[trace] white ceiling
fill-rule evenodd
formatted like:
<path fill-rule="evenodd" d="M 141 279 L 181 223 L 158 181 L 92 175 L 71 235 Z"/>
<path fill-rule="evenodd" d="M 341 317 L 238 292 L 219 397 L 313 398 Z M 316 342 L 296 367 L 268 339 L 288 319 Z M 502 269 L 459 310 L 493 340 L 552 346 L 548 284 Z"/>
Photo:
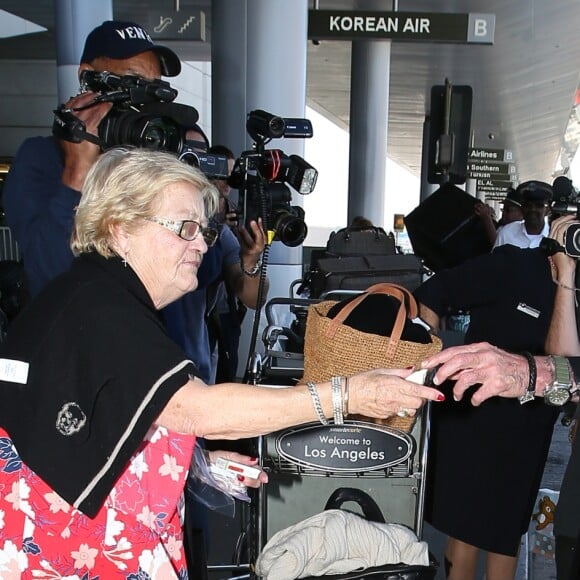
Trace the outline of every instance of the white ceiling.
<path fill-rule="evenodd" d="M 430 12 L 487 13 L 496 14 L 494 46 L 476 45 L 392 42 L 391 53 L 388 154 L 419 176 L 424 116 L 428 110 L 431 85 L 442 85 L 446 77 L 453 85 L 469 85 L 473 87 L 472 133 L 474 146 L 513 150 L 520 181 L 534 178 L 551 181 L 562 148 L 570 117 L 576 122 L 574 108 L 580 63 L 580 0 L 398 0 L 398 10 L 406 12 Z M 319 45 L 309 44 L 307 95 L 310 104 L 344 126 L 348 128 L 350 84 L 350 42 L 322 41 Z M 12 38 L 0 38 L 0 58 L 55 58 L 53 0 L 0 0 L 0 8 L 46 28 L 47 32 Z M 115 0 L 114 17 L 139 21 L 142 14 L 153 7 L 173 10 L 176 2 L 168 0 Z M 210 57 L 209 43 L 167 43 L 175 49 L 184 61 Z M 319 9 L 352 9 L 357 5 L 355 0 L 318 0 Z M 181 0 L 180 7 L 204 7 L 211 21 L 211 0 Z"/>

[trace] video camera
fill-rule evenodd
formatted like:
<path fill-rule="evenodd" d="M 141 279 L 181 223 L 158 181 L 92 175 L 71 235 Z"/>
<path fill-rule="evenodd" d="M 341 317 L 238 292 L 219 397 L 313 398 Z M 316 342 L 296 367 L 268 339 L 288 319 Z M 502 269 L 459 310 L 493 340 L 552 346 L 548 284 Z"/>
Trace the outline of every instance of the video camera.
<path fill-rule="evenodd" d="M 124 145 L 176 153 L 180 159 L 198 168 L 209 178 L 225 178 L 229 175 L 226 156 L 212 155 L 194 147 L 186 138 L 186 127 L 191 127 L 198 121 L 199 115 L 195 108 L 188 105 L 173 103 L 178 93 L 168 82 L 161 80 L 148 80 L 132 75 L 119 76 L 106 71 L 102 72 L 83 70 L 80 77 L 82 89 L 98 93 L 97 97 L 82 109 L 89 108 L 103 102 L 113 102 L 113 107 L 98 126 L 98 137 L 86 132 L 86 125 L 63 105 L 54 111 L 53 133 L 55 137 L 76 143 L 87 140 L 97 144 L 104 151 L 113 147 Z"/>
<path fill-rule="evenodd" d="M 248 114 L 246 125 L 247 132 L 254 141 L 253 150 L 243 152 L 236 161 L 231 175 L 228 181 L 230 186 L 239 189 L 238 220 L 248 228 L 250 222 L 261 217 L 266 231 L 274 232 L 273 240 L 279 240 L 288 247 L 299 246 L 305 239 L 308 231 L 304 218 L 304 212 L 301 207 L 291 205 L 292 194 L 288 185 L 303 195 L 311 193 L 315 188 L 318 171 L 298 155 L 287 155 L 279 149 L 265 150 L 264 145 L 275 138 L 312 138 L 312 125 L 308 119 L 279 117 L 262 110 L 254 110 Z"/>
<path fill-rule="evenodd" d="M 577 190 L 573 187 L 572 183 L 566 176 L 560 176 L 553 182 L 553 198 L 550 208 L 550 217 L 552 221 L 557 218 L 567 215 L 573 215 L 580 221 L 580 195 Z M 550 238 L 544 238 L 540 245 L 551 254 L 562 250 L 569 256 L 576 259 L 580 258 L 580 223 L 576 222 L 569 224 L 564 233 L 563 238 L 563 247 L 557 241 Z"/>

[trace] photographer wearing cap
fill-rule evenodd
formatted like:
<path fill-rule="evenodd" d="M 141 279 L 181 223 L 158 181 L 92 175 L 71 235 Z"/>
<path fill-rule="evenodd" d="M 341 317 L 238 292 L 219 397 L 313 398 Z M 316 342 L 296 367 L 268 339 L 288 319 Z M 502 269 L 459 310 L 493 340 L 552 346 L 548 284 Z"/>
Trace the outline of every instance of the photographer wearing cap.
<path fill-rule="evenodd" d="M 54 277 L 67 269 L 73 257 L 69 244 L 75 210 L 80 198 L 80 191 L 89 170 L 101 154 L 100 146 L 86 139 L 76 143 L 51 136 L 29 138 L 20 146 L 4 186 L 3 200 L 7 221 L 22 253 L 30 293 L 35 295 Z M 78 71 L 79 77 L 85 69 L 100 72 L 107 71 L 121 76 L 129 74 L 148 80 L 177 76 L 181 70 L 181 64 L 177 55 L 167 47 L 155 45 L 147 32 L 135 22 L 106 21 L 91 32 L 86 40 Z M 113 106 L 109 101 L 85 108 L 98 96 L 92 91 L 84 91 L 68 100 L 63 108 L 84 124 L 87 133 L 98 136 L 98 126 Z"/>
<path fill-rule="evenodd" d="M 516 196 L 521 196 L 521 202 L 523 221 L 515 221 L 504 226 L 498 230 L 494 248 L 505 244 L 509 244 L 523 248 L 533 248 L 538 247 L 542 239 L 549 234 L 549 226 L 546 219 L 550 211 L 550 203 L 553 197 L 552 185 L 541 181 L 531 180 L 520 184 L 516 190 Z"/>

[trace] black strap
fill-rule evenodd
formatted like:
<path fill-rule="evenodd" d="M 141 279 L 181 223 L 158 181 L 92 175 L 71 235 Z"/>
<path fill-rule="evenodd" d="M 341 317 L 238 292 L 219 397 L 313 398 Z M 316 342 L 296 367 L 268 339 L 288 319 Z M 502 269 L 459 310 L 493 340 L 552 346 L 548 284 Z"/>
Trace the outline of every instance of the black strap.
<path fill-rule="evenodd" d="M 528 386 L 526 391 L 519 399 L 520 403 L 523 404 L 534 400 L 535 394 L 536 383 L 537 375 L 537 369 L 534 357 L 530 352 L 524 351 L 521 354 L 525 357 L 528 363 L 529 371 L 529 377 Z"/>
<path fill-rule="evenodd" d="M 385 523 L 384 517 L 380 508 L 373 498 L 365 492 L 359 489 L 346 487 L 342 487 L 335 490 L 328 499 L 324 510 L 334 509 L 338 509 L 346 502 L 353 502 L 358 504 L 367 520 L 380 523 Z"/>

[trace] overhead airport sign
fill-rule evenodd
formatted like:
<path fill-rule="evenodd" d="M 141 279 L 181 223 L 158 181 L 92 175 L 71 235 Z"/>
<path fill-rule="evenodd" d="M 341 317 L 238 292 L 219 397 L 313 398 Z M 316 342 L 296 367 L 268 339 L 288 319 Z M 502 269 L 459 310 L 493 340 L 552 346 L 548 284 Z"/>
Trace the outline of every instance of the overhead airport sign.
<path fill-rule="evenodd" d="M 493 162 L 505 162 L 509 163 L 514 161 L 513 151 L 509 150 L 499 149 L 473 148 L 470 148 L 468 152 L 468 157 L 470 161 Z"/>
<path fill-rule="evenodd" d="M 494 44 L 495 14 L 469 13 L 458 14 L 448 13 L 383 12 L 326 10 L 309 10 L 308 39 L 321 40 L 389 39 L 404 41 L 414 41 L 458 43 Z"/>
<path fill-rule="evenodd" d="M 489 163 L 470 161 L 467 167 L 467 171 L 471 173 L 474 172 L 484 172 L 497 173 L 512 174 L 516 173 L 516 169 L 515 165 L 501 162 Z"/>
<path fill-rule="evenodd" d="M 487 171 L 468 171 L 467 176 L 472 179 L 479 179 L 477 180 L 486 179 L 493 179 L 503 181 L 514 181 L 518 179 L 518 173 L 498 173 Z"/>
<path fill-rule="evenodd" d="M 481 192 L 485 194 L 484 195 L 486 201 L 497 201 L 501 202 L 505 200 L 507 191 L 494 190 L 496 191 L 483 191 Z"/>
<path fill-rule="evenodd" d="M 162 11 L 148 11 L 148 30 L 152 39 L 199 41 L 205 41 L 206 37 L 206 24 L 205 13 L 201 9 L 189 8 L 187 10 L 175 11 L 170 10 Z"/>
<path fill-rule="evenodd" d="M 514 186 L 512 181 L 507 180 L 485 179 L 479 179 L 477 183 L 478 183 L 478 187 L 486 188 L 499 189 L 504 189 L 506 190 Z"/>

